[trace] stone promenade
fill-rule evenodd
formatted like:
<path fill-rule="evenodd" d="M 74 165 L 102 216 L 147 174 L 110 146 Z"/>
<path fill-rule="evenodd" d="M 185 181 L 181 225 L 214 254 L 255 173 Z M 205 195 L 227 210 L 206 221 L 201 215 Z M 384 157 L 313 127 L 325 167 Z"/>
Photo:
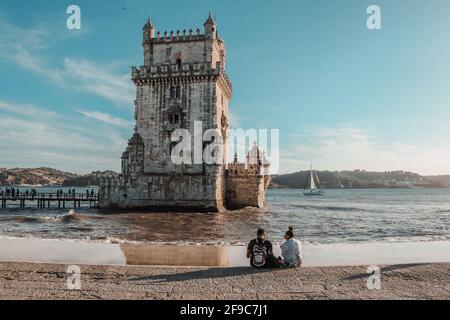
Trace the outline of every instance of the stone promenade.
<path fill-rule="evenodd" d="M 395 265 L 382 267 L 381 290 L 368 290 L 367 285 L 367 267 L 326 267 L 282 270 L 256 271 L 249 268 L 215 268 L 143 267 L 81 266 L 81 290 L 68 290 L 67 285 L 67 265 L 16 263 L 0 262 L 0 299 L 189 299 L 248 299 L 252 300 L 265 299 L 437 299 L 450 299 L 450 264 Z"/>

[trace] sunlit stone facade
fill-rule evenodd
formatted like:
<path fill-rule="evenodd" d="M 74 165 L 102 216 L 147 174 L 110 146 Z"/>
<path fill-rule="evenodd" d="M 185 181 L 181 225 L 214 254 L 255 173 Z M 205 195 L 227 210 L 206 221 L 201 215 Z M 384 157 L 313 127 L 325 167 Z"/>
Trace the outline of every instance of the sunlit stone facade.
<path fill-rule="evenodd" d="M 239 208 L 247 206 L 263 207 L 264 203 L 264 195 L 269 183 L 268 163 L 255 147 L 251 152 L 256 153 L 256 157 L 251 163 L 239 164 L 236 159 L 234 163 L 227 164 L 228 105 L 232 97 L 232 85 L 226 74 L 226 52 L 225 45 L 218 33 L 216 24 L 210 15 L 205 23 L 203 34 L 199 29 L 156 33 L 155 28 L 149 19 L 143 29 L 144 65 L 139 68 L 132 67 L 132 79 L 136 85 L 135 116 L 136 124 L 135 131 L 122 158 L 122 173 L 117 177 L 112 177 L 104 180 L 100 190 L 100 206 L 106 208 L 127 208 L 151 210 L 208 211 L 223 211 L 230 208 Z M 170 157 L 174 142 L 170 139 L 175 129 L 186 129 L 190 132 L 194 132 L 194 124 L 202 123 L 202 130 L 217 129 L 223 136 L 223 153 L 219 162 L 215 164 L 175 164 Z"/>

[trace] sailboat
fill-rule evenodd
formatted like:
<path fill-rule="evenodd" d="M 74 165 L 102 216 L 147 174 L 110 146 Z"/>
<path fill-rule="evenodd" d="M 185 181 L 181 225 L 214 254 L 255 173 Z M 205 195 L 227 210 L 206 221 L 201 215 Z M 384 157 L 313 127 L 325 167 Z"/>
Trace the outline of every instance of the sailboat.
<path fill-rule="evenodd" d="M 308 182 L 308 178 L 305 184 L 305 187 L 303 192 L 304 196 L 323 196 L 325 192 L 324 191 L 320 186 L 320 181 L 317 175 L 311 166 L 310 177 L 309 179 L 310 183 L 309 188 L 307 188 Z M 317 180 L 317 186 L 315 181 L 315 180 Z"/>

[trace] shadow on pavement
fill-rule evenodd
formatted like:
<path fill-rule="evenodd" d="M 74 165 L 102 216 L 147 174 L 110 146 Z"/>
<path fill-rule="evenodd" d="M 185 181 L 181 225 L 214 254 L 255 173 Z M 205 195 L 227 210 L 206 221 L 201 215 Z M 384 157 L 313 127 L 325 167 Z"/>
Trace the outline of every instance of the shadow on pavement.
<path fill-rule="evenodd" d="M 253 274 L 267 273 L 283 269 L 256 269 L 249 267 L 233 267 L 231 268 L 215 268 L 202 270 L 198 270 L 190 272 L 179 273 L 147 276 L 137 277 L 128 279 L 128 281 L 142 281 L 165 282 L 172 282 L 179 281 L 194 280 L 214 278 L 223 278 L 237 276 L 243 276 Z"/>
<path fill-rule="evenodd" d="M 419 264 L 399 265 L 393 265 L 381 268 L 381 272 L 382 274 L 385 273 L 400 270 L 415 267 L 420 266 L 431 265 L 428 263 L 423 263 Z M 365 278 L 370 274 L 367 273 L 360 273 L 362 274 L 354 275 L 343 279 L 346 280 L 356 280 L 360 279 Z"/>

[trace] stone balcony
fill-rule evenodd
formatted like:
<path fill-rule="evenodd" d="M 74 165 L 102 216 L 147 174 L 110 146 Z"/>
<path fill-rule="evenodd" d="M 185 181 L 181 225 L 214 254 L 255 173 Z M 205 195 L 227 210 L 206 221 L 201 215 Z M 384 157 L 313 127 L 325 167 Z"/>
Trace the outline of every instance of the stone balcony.
<path fill-rule="evenodd" d="M 176 64 L 168 64 L 136 67 L 132 66 L 132 75 L 131 77 L 134 82 L 140 82 L 144 80 L 155 79 L 201 76 L 222 76 L 231 89 L 232 85 L 225 71 L 222 67 L 219 61 L 213 69 L 209 63 L 193 63 L 191 64 L 185 63 L 180 66 Z"/>

